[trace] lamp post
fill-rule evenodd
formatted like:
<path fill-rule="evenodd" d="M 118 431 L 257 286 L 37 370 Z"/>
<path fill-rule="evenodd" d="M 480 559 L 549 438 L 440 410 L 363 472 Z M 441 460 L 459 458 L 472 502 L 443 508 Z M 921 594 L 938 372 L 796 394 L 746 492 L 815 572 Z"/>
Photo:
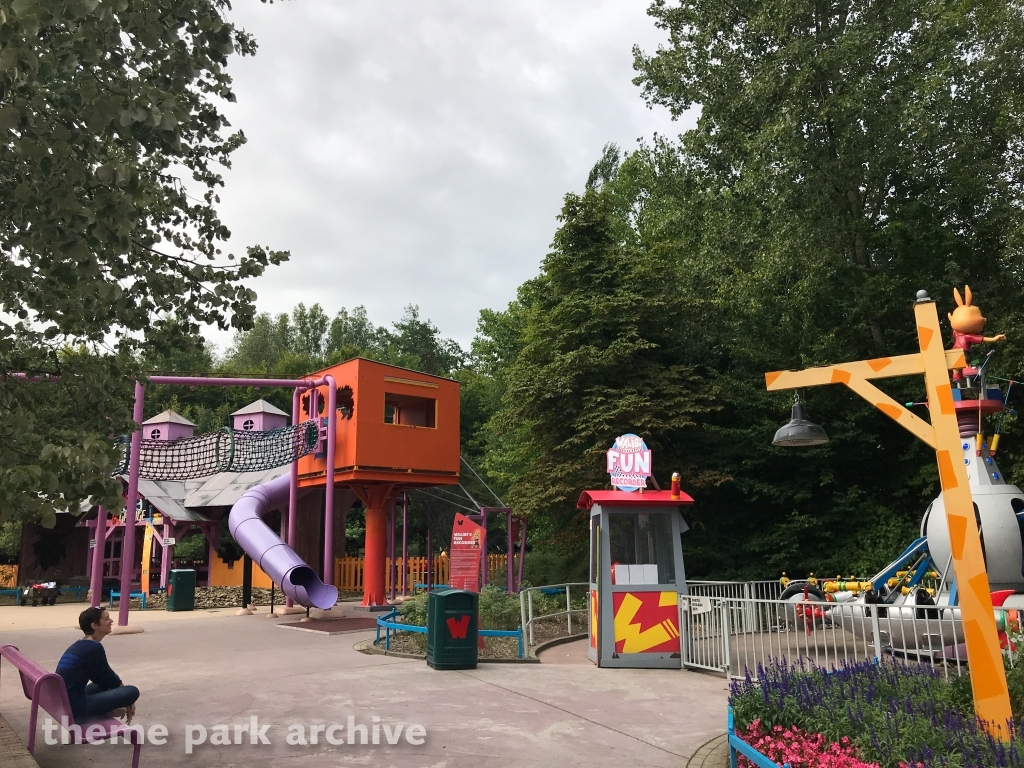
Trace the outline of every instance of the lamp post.
<path fill-rule="evenodd" d="M 960 459 L 960 436 L 948 370 L 965 366 L 963 350 L 943 350 L 941 329 L 934 302 L 925 291 L 919 291 L 914 308 L 920 352 L 916 354 L 860 361 L 795 371 L 766 372 L 767 390 L 772 391 L 840 383 L 846 386 L 929 445 L 935 450 L 951 543 L 953 566 L 959 593 L 962 620 L 976 714 L 993 735 L 1004 740 L 1009 738 L 1008 726 L 1012 717 L 986 568 L 966 469 Z M 930 423 L 914 414 L 873 385 L 869 380 L 923 373 L 926 386 Z M 797 420 L 799 401 L 794 407 L 793 420 Z"/>

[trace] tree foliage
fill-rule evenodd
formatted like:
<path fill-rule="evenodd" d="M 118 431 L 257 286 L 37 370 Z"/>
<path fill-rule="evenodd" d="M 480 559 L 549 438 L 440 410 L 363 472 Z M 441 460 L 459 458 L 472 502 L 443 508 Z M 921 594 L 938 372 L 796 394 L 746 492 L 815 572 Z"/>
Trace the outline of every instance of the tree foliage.
<path fill-rule="evenodd" d="M 638 83 L 650 105 L 667 107 L 675 116 L 699 107 L 698 124 L 674 142 L 659 138 L 619 161 L 606 151 L 593 168 L 583 195 L 568 194 L 551 254 L 505 313 L 483 312 L 475 352 L 497 381 L 501 406 L 484 431 L 488 466 L 520 508 L 552 521 L 550 542 L 580 541 L 580 522 L 567 518 L 569 504 L 582 488 L 604 484 L 600 454 L 621 431 L 637 431 L 655 446 L 655 474 L 663 481 L 677 468 L 698 503 L 686 514 L 693 528 L 685 539 L 690 574 L 761 577 L 783 570 L 867 571 L 893 557 L 914 534 L 928 499 L 938 493 L 932 453 L 909 434 L 841 387 L 809 391 L 809 414 L 831 434 L 830 445 L 801 452 L 770 447 L 772 432 L 788 418 L 790 397 L 765 392 L 764 372 L 916 351 L 912 306 L 916 291 L 925 287 L 947 312 L 953 285 L 971 283 L 993 328 L 1012 337 L 989 367 L 991 374 L 1022 372 L 1021 315 L 1021 111 L 1023 22 L 1015 5 L 830 0 L 812 4 L 654 0 L 649 12 L 668 38 L 653 54 L 635 50 Z M 923 400 L 923 382 L 910 378 L 882 384 L 899 401 Z M 1019 453 L 1005 452 L 1004 469 L 1020 468 Z"/>
<path fill-rule="evenodd" d="M 223 18 L 224 0 L 111 0 L 1 0 L 0 7 L 0 398 L 0 514 L 51 522 L 55 513 L 91 496 L 114 510 L 121 505 L 119 483 L 110 477 L 115 457 L 109 437 L 130 431 L 130 383 L 146 350 L 186 348 L 202 323 L 245 328 L 253 321 L 255 294 L 241 283 L 288 256 L 256 245 L 239 260 L 219 248 L 230 234 L 215 212 L 221 171 L 245 137 L 231 129 L 218 104 L 234 99 L 226 66 L 230 53 L 254 54 L 255 41 Z M 49 373 L 60 382 L 42 385 L 13 380 L 10 372 Z"/>

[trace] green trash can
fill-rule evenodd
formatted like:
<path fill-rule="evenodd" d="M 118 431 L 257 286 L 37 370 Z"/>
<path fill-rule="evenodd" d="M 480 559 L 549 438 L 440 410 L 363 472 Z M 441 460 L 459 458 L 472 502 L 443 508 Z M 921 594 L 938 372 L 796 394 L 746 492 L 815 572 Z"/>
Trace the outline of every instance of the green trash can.
<path fill-rule="evenodd" d="M 440 670 L 476 669 L 478 661 L 478 593 L 456 589 L 434 590 L 428 595 L 427 646 L 426 660 L 430 667 Z"/>
<path fill-rule="evenodd" d="M 166 596 L 166 611 L 193 611 L 195 606 L 195 592 L 196 572 L 192 569 L 174 569 L 170 571 Z"/>

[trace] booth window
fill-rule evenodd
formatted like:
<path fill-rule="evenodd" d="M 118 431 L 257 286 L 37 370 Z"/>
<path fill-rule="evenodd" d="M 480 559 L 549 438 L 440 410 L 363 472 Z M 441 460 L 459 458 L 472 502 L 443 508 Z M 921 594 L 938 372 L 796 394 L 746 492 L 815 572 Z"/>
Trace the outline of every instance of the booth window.
<path fill-rule="evenodd" d="M 436 399 L 389 393 L 385 393 L 384 423 L 405 426 L 411 426 L 431 428 L 436 428 Z"/>
<path fill-rule="evenodd" d="M 609 513 L 609 543 L 613 581 L 617 585 L 643 585 L 670 584 L 675 582 L 674 559 L 671 517 L 669 513 L 642 513 Z"/>

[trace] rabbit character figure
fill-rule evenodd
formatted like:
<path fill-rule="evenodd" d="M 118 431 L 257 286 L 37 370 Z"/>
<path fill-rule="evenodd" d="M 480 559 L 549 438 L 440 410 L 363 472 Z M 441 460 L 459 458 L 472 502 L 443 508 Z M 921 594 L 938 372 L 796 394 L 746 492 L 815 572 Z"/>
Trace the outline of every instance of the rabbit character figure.
<path fill-rule="evenodd" d="M 952 380 L 958 382 L 962 380 L 964 376 L 974 376 L 979 372 L 971 363 L 968 357 L 972 344 L 989 343 L 1005 340 L 1006 336 L 1002 334 L 990 337 L 981 335 L 987 320 L 983 317 L 979 308 L 972 305 L 972 295 L 970 287 L 965 285 L 964 300 L 957 289 L 953 289 L 954 298 L 958 306 L 948 317 L 954 335 L 953 349 L 960 349 L 964 351 L 965 360 L 968 360 L 968 367 L 953 370 Z"/>

